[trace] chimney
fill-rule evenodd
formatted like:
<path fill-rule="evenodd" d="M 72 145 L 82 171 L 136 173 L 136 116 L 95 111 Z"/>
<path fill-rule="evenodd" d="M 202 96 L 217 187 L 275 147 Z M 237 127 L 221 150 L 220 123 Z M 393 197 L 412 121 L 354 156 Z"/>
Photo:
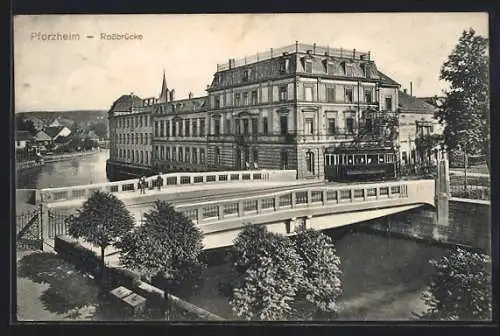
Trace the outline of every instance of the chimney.
<path fill-rule="evenodd" d="M 412 85 L 413 87 L 411 80 L 410 83 L 410 95 L 413 96 L 412 91 Z"/>
<path fill-rule="evenodd" d="M 190 99 L 192 99 L 193 95 L 193 93 L 191 92 L 189 92 L 188 97 Z"/>
<path fill-rule="evenodd" d="M 173 90 L 170 90 L 169 95 L 170 93 L 170 100 L 171 102 L 175 100 L 175 89 L 171 89 Z"/>

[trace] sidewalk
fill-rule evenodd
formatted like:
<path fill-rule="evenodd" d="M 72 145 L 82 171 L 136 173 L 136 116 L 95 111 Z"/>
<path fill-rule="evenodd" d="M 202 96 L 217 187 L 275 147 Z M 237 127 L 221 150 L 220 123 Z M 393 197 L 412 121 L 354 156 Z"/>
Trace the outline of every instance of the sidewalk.
<path fill-rule="evenodd" d="M 160 190 L 146 190 L 146 194 L 141 194 L 139 190 L 127 192 L 114 193 L 116 196 L 127 204 L 144 204 L 159 199 L 167 201 L 181 198 L 192 197 L 215 196 L 220 193 L 232 191 L 239 192 L 250 189 L 255 190 L 264 190 L 269 188 L 290 186 L 291 187 L 312 183 L 306 179 L 305 181 L 277 181 L 273 182 L 269 181 L 228 182 L 224 183 L 216 183 L 193 185 L 184 185 L 180 186 L 176 185 L 169 186 L 165 186 Z M 48 204 L 48 208 L 67 208 L 78 207 L 82 205 L 85 199 L 68 200 L 53 202 Z"/>

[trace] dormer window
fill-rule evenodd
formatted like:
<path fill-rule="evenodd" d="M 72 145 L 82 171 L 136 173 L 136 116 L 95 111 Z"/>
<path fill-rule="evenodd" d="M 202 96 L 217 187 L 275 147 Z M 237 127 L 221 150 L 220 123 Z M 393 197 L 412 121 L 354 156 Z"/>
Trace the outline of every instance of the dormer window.
<path fill-rule="evenodd" d="M 365 77 L 367 76 L 366 69 L 366 65 L 367 64 L 364 63 L 360 64 L 360 67 L 362 72 L 362 76 Z"/>
<path fill-rule="evenodd" d="M 283 73 L 288 73 L 289 65 L 289 59 L 283 59 L 280 64 L 280 72 Z"/>
<path fill-rule="evenodd" d="M 341 65 L 342 72 L 345 76 L 346 74 L 346 62 L 342 62 Z"/>
<path fill-rule="evenodd" d="M 312 73 L 312 61 L 308 60 L 306 60 L 304 64 L 305 72 L 308 73 Z"/>
<path fill-rule="evenodd" d="M 243 73 L 243 81 L 245 82 L 249 81 L 250 74 L 250 70 L 248 69 L 249 70 L 245 70 Z"/>
<path fill-rule="evenodd" d="M 326 64 L 326 68 L 327 74 L 333 75 L 334 73 L 334 64 L 331 62 L 327 62 Z"/>

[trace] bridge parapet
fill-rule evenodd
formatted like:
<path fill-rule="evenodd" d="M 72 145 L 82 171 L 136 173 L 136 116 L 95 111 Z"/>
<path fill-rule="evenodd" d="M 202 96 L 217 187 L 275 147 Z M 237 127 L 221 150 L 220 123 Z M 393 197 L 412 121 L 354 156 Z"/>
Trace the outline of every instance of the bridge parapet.
<path fill-rule="evenodd" d="M 201 185 L 209 183 L 224 183 L 240 181 L 246 182 L 251 181 L 292 181 L 296 180 L 296 170 L 263 170 L 227 171 L 194 173 L 190 172 L 174 173 L 162 174 L 163 186 Z M 52 202 L 69 200 L 86 199 L 93 193 L 97 191 L 104 191 L 113 193 L 132 192 L 139 190 L 138 179 L 130 179 L 122 181 L 58 188 L 48 188 L 40 190 L 41 202 L 45 203 Z M 146 178 L 148 188 L 152 187 L 158 175 Z"/>
<path fill-rule="evenodd" d="M 266 215 L 282 213 L 311 214 L 307 212 L 315 208 L 320 208 L 319 214 L 324 209 L 336 206 L 353 211 L 362 211 L 366 207 L 387 207 L 404 204 L 426 204 L 434 206 L 435 184 L 434 180 L 415 180 L 413 181 L 404 181 L 350 185 L 321 186 L 298 188 L 261 195 L 237 198 L 229 200 L 204 202 L 196 204 L 177 205 L 176 209 L 182 212 L 195 223 L 201 226 L 231 219 L 242 219 L 249 218 L 259 215 Z"/>

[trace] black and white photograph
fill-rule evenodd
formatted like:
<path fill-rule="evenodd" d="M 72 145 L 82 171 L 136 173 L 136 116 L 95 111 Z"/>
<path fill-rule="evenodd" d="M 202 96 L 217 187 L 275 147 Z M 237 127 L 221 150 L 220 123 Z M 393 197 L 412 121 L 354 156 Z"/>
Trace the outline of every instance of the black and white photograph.
<path fill-rule="evenodd" d="M 13 21 L 13 57 L 15 180 L 15 292 L 13 296 L 16 322 L 219 322 L 338 322 L 343 321 L 492 322 L 492 263 L 490 115 L 490 41 L 488 12 L 374 12 L 370 13 L 150 14 L 81 15 L 77 14 L 14 15 Z"/>

